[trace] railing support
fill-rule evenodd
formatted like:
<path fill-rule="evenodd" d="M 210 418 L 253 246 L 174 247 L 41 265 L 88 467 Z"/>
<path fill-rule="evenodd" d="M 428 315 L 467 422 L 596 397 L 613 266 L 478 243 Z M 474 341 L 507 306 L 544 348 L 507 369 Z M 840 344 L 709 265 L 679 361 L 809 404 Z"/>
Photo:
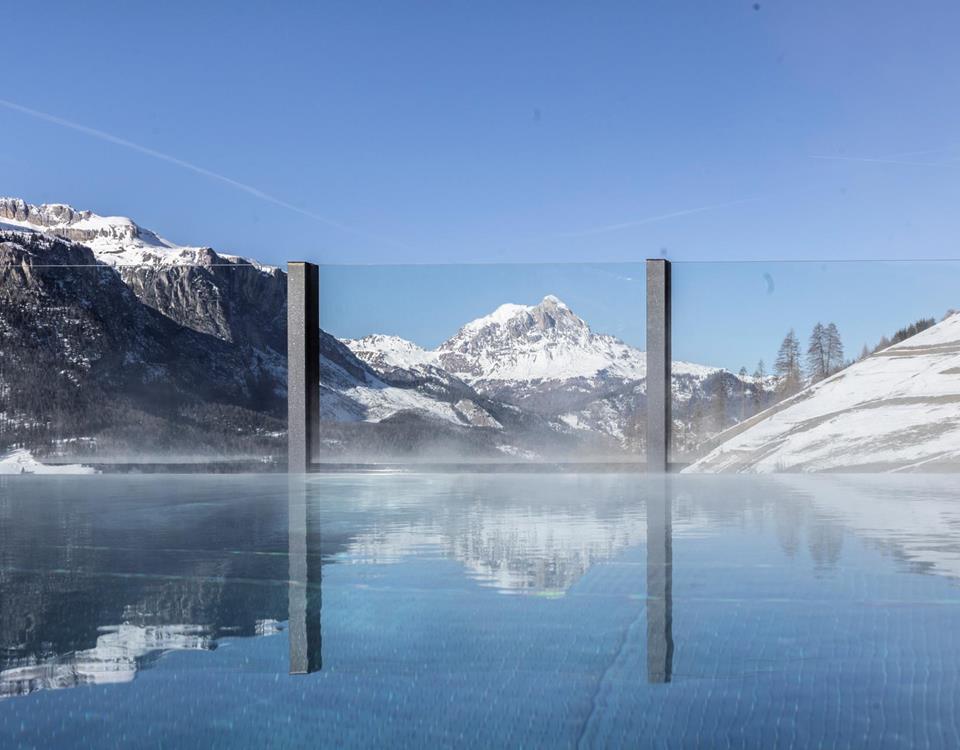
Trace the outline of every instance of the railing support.
<path fill-rule="evenodd" d="M 305 262 L 293 261 L 288 263 L 287 292 L 288 379 L 287 384 L 288 410 L 288 469 L 290 473 L 305 473 L 309 471 L 319 438 L 319 401 L 320 397 L 319 352 L 319 270 L 317 265 Z"/>
<path fill-rule="evenodd" d="M 662 473 L 667 471 L 672 427 L 671 400 L 671 263 L 662 259 L 648 259 L 646 263 L 646 289 L 647 311 L 646 358 L 647 415 L 646 424 L 646 463 L 648 472 Z"/>

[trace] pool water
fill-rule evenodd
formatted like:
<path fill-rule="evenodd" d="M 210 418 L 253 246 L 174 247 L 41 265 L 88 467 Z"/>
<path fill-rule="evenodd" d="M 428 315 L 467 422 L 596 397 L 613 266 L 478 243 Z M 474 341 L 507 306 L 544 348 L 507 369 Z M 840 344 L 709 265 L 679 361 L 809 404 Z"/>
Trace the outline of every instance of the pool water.
<path fill-rule="evenodd" d="M 648 477 L 643 475 L 360 474 L 308 476 L 169 476 L 11 477 L 0 480 L 0 747 L 532 747 L 960 747 L 960 488 L 951 476 Z"/>

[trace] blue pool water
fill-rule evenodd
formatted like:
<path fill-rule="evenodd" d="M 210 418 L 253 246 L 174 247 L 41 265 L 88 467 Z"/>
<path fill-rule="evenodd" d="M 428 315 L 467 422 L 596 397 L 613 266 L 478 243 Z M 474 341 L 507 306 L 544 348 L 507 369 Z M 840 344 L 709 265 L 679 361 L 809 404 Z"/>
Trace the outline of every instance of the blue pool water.
<path fill-rule="evenodd" d="M 960 747 L 960 492 L 953 477 L 647 477 L 640 475 L 313 475 L 303 482 L 276 476 L 11 477 L 0 481 L 0 747 L 349 747 L 353 746 L 560 747 Z"/>

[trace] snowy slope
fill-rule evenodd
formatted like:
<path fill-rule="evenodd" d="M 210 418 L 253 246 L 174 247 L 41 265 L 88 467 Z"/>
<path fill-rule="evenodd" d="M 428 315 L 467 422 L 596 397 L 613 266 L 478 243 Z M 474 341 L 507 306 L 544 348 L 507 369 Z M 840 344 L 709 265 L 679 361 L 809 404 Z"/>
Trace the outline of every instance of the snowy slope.
<path fill-rule="evenodd" d="M 954 314 L 940 323 L 896 345 L 880 351 L 728 431 L 726 440 L 686 470 L 691 472 L 744 471 L 748 472 L 813 471 L 941 470 L 960 463 L 960 314 Z"/>
<path fill-rule="evenodd" d="M 0 198 L 0 231 L 16 231 L 41 232 L 84 244 L 92 250 L 99 261 L 113 266 L 154 266 L 203 265 L 210 248 L 178 245 L 138 225 L 131 218 L 120 216 L 101 216 L 89 211 L 81 211 L 65 204 L 28 204 L 20 198 Z M 239 260 L 238 256 L 219 253 L 220 257 L 229 261 Z M 265 271 L 271 267 L 246 260 Z"/>

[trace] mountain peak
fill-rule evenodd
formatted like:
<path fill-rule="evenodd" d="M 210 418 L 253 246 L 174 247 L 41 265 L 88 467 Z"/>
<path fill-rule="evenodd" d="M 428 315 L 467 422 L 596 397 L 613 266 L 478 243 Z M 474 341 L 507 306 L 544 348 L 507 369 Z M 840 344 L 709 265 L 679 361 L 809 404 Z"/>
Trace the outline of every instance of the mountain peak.
<path fill-rule="evenodd" d="M 85 245 L 92 250 L 98 261 L 113 266 L 155 266 L 206 265 L 210 252 L 209 248 L 178 245 L 139 225 L 127 216 L 102 216 L 87 210 L 80 210 L 63 203 L 31 204 L 20 198 L 0 197 L 0 230 L 23 232 L 38 232 Z M 254 261 L 248 261 L 262 270 L 270 270 L 270 266 L 265 266 Z M 237 256 L 218 254 L 221 258 L 236 260 Z"/>
<path fill-rule="evenodd" d="M 538 305 L 538 307 L 557 307 L 569 310 L 569 307 L 561 300 L 553 294 L 547 294 Z"/>

